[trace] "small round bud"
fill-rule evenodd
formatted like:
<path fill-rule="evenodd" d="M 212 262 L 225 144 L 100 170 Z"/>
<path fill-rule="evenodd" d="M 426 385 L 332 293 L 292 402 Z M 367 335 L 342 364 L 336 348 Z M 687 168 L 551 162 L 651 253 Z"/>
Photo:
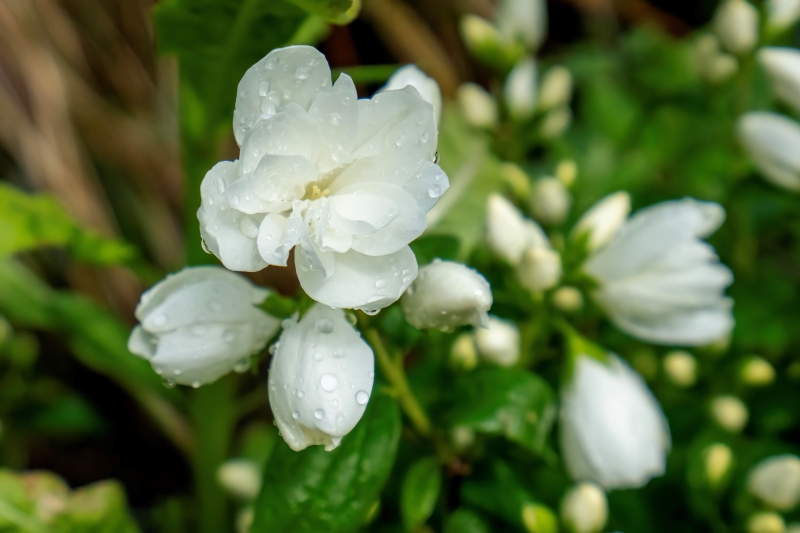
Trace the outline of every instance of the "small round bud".
<path fill-rule="evenodd" d="M 591 483 L 580 483 L 572 488 L 563 499 L 561 507 L 561 517 L 564 525 L 571 533 L 599 533 L 605 525 L 608 517 L 607 499 L 604 491 L 596 485 Z"/>
<path fill-rule="evenodd" d="M 475 54 L 480 55 L 488 49 L 499 47 L 501 39 L 497 28 L 488 21 L 476 15 L 470 14 L 463 15 L 459 22 L 459 29 L 462 39 L 469 50 Z"/>
<path fill-rule="evenodd" d="M 567 105 L 571 99 L 572 95 L 573 81 L 570 71 L 566 67 L 558 65 L 551 68 L 545 75 L 541 83 L 539 100 L 538 105 L 539 109 L 546 111 L 555 108 L 561 107 Z"/>
<path fill-rule="evenodd" d="M 536 218 L 546 224 L 557 225 L 564 221 L 569 212 L 572 201 L 569 191 L 562 182 L 555 178 L 542 178 L 536 182 L 534 186 L 530 202 L 531 210 Z"/>
<path fill-rule="evenodd" d="M 748 533 L 785 533 L 786 529 L 784 519 L 776 513 L 772 512 L 761 512 L 751 516 L 747 523 L 747 529 Z"/>
<path fill-rule="evenodd" d="M 223 463 L 217 470 L 217 479 L 219 483 L 227 492 L 236 497 L 245 500 L 252 500 L 258 495 L 261 485 L 261 478 L 260 469 L 256 462 L 248 459 L 239 458 L 237 459 L 231 459 Z"/>
<path fill-rule="evenodd" d="M 563 106 L 558 108 L 550 110 L 544 117 L 540 126 L 539 132 L 542 137 L 546 139 L 554 139 L 562 135 L 570 127 L 572 120 L 572 112 L 568 107 Z"/>
<path fill-rule="evenodd" d="M 463 426 L 456 426 L 452 428 L 450 433 L 452 441 L 457 450 L 463 450 L 471 446 L 475 441 L 475 432 L 471 427 L 461 425 Z"/>
<path fill-rule="evenodd" d="M 583 305 L 583 296 L 579 289 L 569 286 L 563 286 L 554 291 L 552 298 L 552 302 L 555 307 L 561 311 L 567 313 L 572 313 L 581 309 Z"/>
<path fill-rule="evenodd" d="M 745 0 L 726 0 L 717 7 L 713 22 L 713 27 L 723 46 L 732 53 L 743 54 L 752 50 L 758 42 L 759 16 L 757 9 L 751 4 Z"/>
<path fill-rule="evenodd" d="M 716 398 L 712 401 L 711 408 L 711 414 L 716 423 L 724 429 L 732 433 L 739 433 L 746 426 L 749 415 L 746 405 L 738 398 L 734 396 L 724 395 Z"/>
<path fill-rule="evenodd" d="M 555 173 L 558 180 L 567 187 L 571 187 L 574 183 L 578 174 L 578 167 L 576 162 L 571 160 L 562 160 L 557 165 Z"/>
<path fill-rule="evenodd" d="M 755 387 L 759 387 L 769 385 L 774 381 L 775 375 L 775 371 L 771 364 L 762 358 L 756 356 L 752 356 L 745 361 L 740 368 L 740 379 L 744 384 Z"/>
<path fill-rule="evenodd" d="M 533 292 L 545 291 L 551 288 L 557 284 L 562 272 L 561 259 L 558 253 L 549 248 L 542 247 L 540 248 L 530 248 L 523 253 L 521 261 L 517 269 L 517 274 L 521 284 Z"/>
<path fill-rule="evenodd" d="M 504 95 L 510 116 L 515 120 L 520 121 L 524 121 L 529 119 L 533 116 L 536 104 L 537 88 L 537 69 L 535 61 L 531 58 L 526 58 L 518 62 L 509 74 L 504 85 Z"/>
<path fill-rule="evenodd" d="M 525 503 L 522 509 L 522 521 L 526 531 L 529 533 L 558 533 L 558 522 L 554 513 L 548 508 L 542 505 L 533 503 Z"/>
<path fill-rule="evenodd" d="M 667 375 L 672 382 L 676 385 L 683 388 L 688 388 L 695 384 L 697 377 L 697 361 L 692 355 L 684 351 L 674 351 L 667 354 L 664 359 L 664 368 Z"/>
<path fill-rule="evenodd" d="M 795 507 L 800 501 L 800 458 L 790 454 L 784 454 L 765 459 L 758 463 L 751 471 L 748 478 L 748 489 L 750 493 L 772 508 L 783 511 L 788 511 Z"/>
<path fill-rule="evenodd" d="M 454 367 L 469 370 L 473 368 L 477 365 L 478 357 L 475 345 L 475 339 L 473 334 L 469 333 L 465 333 L 458 336 L 453 344 L 450 354 L 450 362 Z"/>
<path fill-rule="evenodd" d="M 728 476 L 733 465 L 733 454 L 731 449 L 727 445 L 720 443 L 716 443 L 707 447 L 703 452 L 704 468 L 706 480 L 712 488 L 719 488 Z"/>
<path fill-rule="evenodd" d="M 490 316 L 488 322 L 488 326 L 484 328 L 478 328 L 475 333 L 475 342 L 478 352 L 483 359 L 501 366 L 513 366 L 519 360 L 519 330 L 513 322 Z"/>
<path fill-rule="evenodd" d="M 514 194 L 518 198 L 527 198 L 530 194 L 530 180 L 524 170 L 519 165 L 509 162 L 504 162 L 501 167 L 502 178 L 509 184 Z"/>
<path fill-rule="evenodd" d="M 497 125 L 498 121 L 498 114 L 497 105 L 492 95 L 475 83 L 468 82 L 463 84 L 458 88 L 456 98 L 465 120 L 474 127 L 491 129 Z"/>

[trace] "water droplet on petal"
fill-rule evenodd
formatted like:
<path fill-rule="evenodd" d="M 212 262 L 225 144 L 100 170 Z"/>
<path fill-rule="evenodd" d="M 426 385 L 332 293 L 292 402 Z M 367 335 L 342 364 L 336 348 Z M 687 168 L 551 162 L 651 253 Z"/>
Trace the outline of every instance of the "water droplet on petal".
<path fill-rule="evenodd" d="M 355 396 L 356 402 L 360 405 L 364 405 L 368 402 L 369 398 L 369 394 L 367 392 L 363 391 L 358 391 Z"/>
<path fill-rule="evenodd" d="M 400 135 L 396 140 L 396 143 L 398 147 L 403 145 L 405 142 L 405 137 L 404 135 Z"/>
<path fill-rule="evenodd" d="M 437 198 L 441 196 L 442 194 L 442 189 L 440 186 L 436 185 L 432 185 L 428 190 L 428 195 L 432 198 Z"/>
<path fill-rule="evenodd" d="M 427 133 L 423 133 L 423 134 L 420 139 L 423 144 L 426 143 L 429 139 L 429 137 Z"/>
<path fill-rule="evenodd" d="M 237 361 L 234 366 L 234 371 L 241 374 L 246 372 L 250 369 L 251 363 L 249 358 L 244 358 Z"/>
<path fill-rule="evenodd" d="M 308 79 L 310 75 L 311 69 L 308 67 L 301 67 L 303 66 L 296 68 L 295 74 L 295 78 L 302 80 Z"/>
<path fill-rule="evenodd" d="M 302 391 L 299 391 L 297 395 L 298 395 L 299 398 L 303 398 L 305 395 L 304 391 L 300 390 Z"/>
<path fill-rule="evenodd" d="M 323 359 L 323 355 L 320 353 L 318 352 L 314 354 L 314 358 L 316 361 L 320 361 Z"/>
<path fill-rule="evenodd" d="M 369 372 L 368 375 L 369 378 L 372 379 L 373 379 L 375 374 L 373 373 L 375 372 Z"/>
<path fill-rule="evenodd" d="M 314 413 L 315 418 L 320 420 L 324 417 L 325 413 L 324 410 L 320 409 L 316 409 Z"/>
<path fill-rule="evenodd" d="M 338 386 L 338 379 L 335 375 L 331 374 L 324 374 L 320 379 L 320 387 L 327 392 L 332 392 L 336 390 Z"/>
<path fill-rule="evenodd" d="M 258 92 L 259 96 L 263 97 L 267 95 L 269 92 L 270 86 L 270 82 L 268 81 L 264 81 L 260 84 Z"/>
<path fill-rule="evenodd" d="M 202 384 L 198 381 L 193 381 L 191 385 L 192 385 L 192 387 L 196 389 L 200 387 L 201 385 Z"/>
<path fill-rule="evenodd" d="M 176 383 L 175 380 L 171 379 L 166 379 L 163 381 L 163 385 L 167 388 L 170 389 L 175 387 Z"/>
<path fill-rule="evenodd" d="M 316 330 L 321 333 L 328 334 L 333 332 L 333 324 L 331 320 L 327 319 L 319 319 L 316 324 Z"/>
<path fill-rule="evenodd" d="M 251 238 L 256 238 L 258 235 L 258 226 L 248 217 L 243 217 L 240 222 L 240 230 L 242 234 L 246 237 Z"/>
<path fill-rule="evenodd" d="M 301 414 L 297 411 L 295 411 L 292 413 L 292 417 L 295 419 L 299 419 L 300 415 Z"/>

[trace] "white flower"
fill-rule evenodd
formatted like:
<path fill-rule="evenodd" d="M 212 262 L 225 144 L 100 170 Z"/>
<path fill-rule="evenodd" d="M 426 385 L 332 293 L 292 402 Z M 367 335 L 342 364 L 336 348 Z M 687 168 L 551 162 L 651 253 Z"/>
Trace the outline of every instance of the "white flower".
<path fill-rule="evenodd" d="M 380 91 L 395 90 L 402 89 L 407 86 L 411 86 L 415 88 L 424 100 L 433 106 L 437 124 L 439 123 L 441 117 L 442 105 L 442 96 L 440 87 L 436 81 L 414 65 L 407 65 L 397 70 L 389 79 L 386 84 Z"/>
<path fill-rule="evenodd" d="M 540 227 L 534 222 L 523 217 L 517 208 L 501 195 L 495 193 L 489 196 L 487 204 L 487 243 L 494 254 L 514 266 L 519 264 L 525 251 L 533 247 L 549 247 L 548 239 Z"/>
<path fill-rule="evenodd" d="M 770 112 L 750 112 L 739 118 L 737 125 L 738 136 L 743 146 L 766 179 L 774 184 L 792 191 L 800 191 L 800 124 L 781 115 Z"/>
<path fill-rule="evenodd" d="M 372 349 L 348 322 L 342 310 L 316 304 L 298 322 L 296 317 L 286 321 L 270 365 L 269 374 L 269 397 L 273 415 L 285 441 L 293 450 L 298 451 L 312 445 L 324 445 L 327 451 L 333 450 L 361 419 L 371 394 L 374 380 L 374 359 Z"/>
<path fill-rule="evenodd" d="M 789 27 L 797 22 L 800 18 L 800 0 L 766 0 L 766 8 L 769 25 L 773 28 L 779 31 Z"/>
<path fill-rule="evenodd" d="M 585 213 L 574 227 L 572 234 L 575 238 L 588 233 L 587 247 L 589 251 L 596 250 L 609 242 L 623 225 L 631 210 L 630 195 L 626 192 L 617 192 L 603 198 Z"/>
<path fill-rule="evenodd" d="M 800 50 L 786 47 L 766 47 L 760 49 L 758 53 L 758 60 L 771 78 L 773 91 L 776 97 L 792 107 L 795 111 L 800 112 Z"/>
<path fill-rule="evenodd" d="M 518 361 L 520 353 L 519 343 L 520 335 L 517 326 L 512 322 L 490 316 L 486 328 L 478 328 L 475 332 L 475 343 L 478 352 L 482 359 L 501 366 L 513 366 Z"/>
<path fill-rule="evenodd" d="M 553 67 L 549 70 L 545 74 L 541 84 L 538 105 L 539 109 L 546 111 L 552 109 L 568 105 L 572 95 L 573 81 L 572 75 L 566 67 L 558 65 Z"/>
<path fill-rule="evenodd" d="M 480 128 L 492 128 L 496 126 L 498 122 L 498 114 L 497 105 L 493 97 L 488 92 L 478 85 L 471 82 L 461 84 L 458 88 L 456 98 L 465 120 L 472 126 Z"/>
<path fill-rule="evenodd" d="M 759 14 L 756 8 L 745 0 L 724 0 L 717 9 L 714 16 L 713 25 L 714 30 L 724 47 L 733 53 L 742 54 L 749 52 L 755 47 L 758 41 Z"/>
<path fill-rule="evenodd" d="M 749 413 L 746 405 L 738 398 L 734 396 L 723 395 L 715 398 L 711 404 L 711 413 L 713 418 L 719 426 L 732 433 L 739 433 L 746 425 L 749 417 Z"/>
<path fill-rule="evenodd" d="M 549 247 L 540 247 L 530 248 L 523 254 L 522 259 L 517 268 L 517 275 L 521 284 L 533 292 L 544 291 L 549 289 L 556 285 L 560 278 L 562 273 L 562 267 L 560 255 Z"/>
<path fill-rule="evenodd" d="M 784 454 L 765 459 L 758 463 L 749 474 L 748 481 L 748 489 L 750 493 L 772 508 L 782 511 L 791 511 L 800 501 L 800 459 L 796 455 Z"/>
<path fill-rule="evenodd" d="M 519 39 L 529 51 L 535 51 L 541 44 L 546 36 L 548 20 L 545 0 L 501 0 L 496 13 L 495 22 L 502 36 L 507 39 Z"/>
<path fill-rule="evenodd" d="M 724 220 L 724 210 L 718 204 L 687 199 L 663 202 L 640 211 L 627 221 L 611 241 L 591 255 L 583 268 L 600 284 L 592 296 L 618 327 L 633 336 L 653 343 L 679 345 L 701 345 L 710 343 L 728 334 L 733 327 L 732 302 L 724 296 L 724 290 L 732 281 L 732 275 L 728 268 L 720 264 L 713 248 L 701 240 L 714 232 Z"/>
<path fill-rule="evenodd" d="M 537 68 L 535 60 L 531 58 L 525 58 L 517 63 L 509 74 L 505 82 L 504 89 L 504 95 L 509 112 L 512 118 L 519 121 L 523 121 L 532 117 L 536 107 L 537 91 Z"/>
<path fill-rule="evenodd" d="M 564 184 L 556 178 L 548 177 L 539 180 L 535 183 L 530 201 L 531 210 L 533 214 L 537 219 L 546 224 L 556 225 L 562 223 L 568 214 L 572 201 L 570 193 Z"/>
<path fill-rule="evenodd" d="M 665 473 L 666 456 L 670 448 L 670 439 L 667 423 L 658 403 L 640 376 L 616 356 L 610 355 L 605 363 L 585 355 L 579 355 L 575 362 L 574 375 L 562 392 L 561 423 L 561 444 L 567 468 L 573 479 L 580 481 L 592 481 L 606 489 L 642 487 L 650 479 Z"/>
<path fill-rule="evenodd" d="M 563 499 L 560 510 L 563 523 L 571 533 L 599 533 L 605 525 L 608 517 L 608 509 L 606 496 L 604 491 L 593 483 L 579 483 L 570 489 Z"/>
<path fill-rule="evenodd" d="M 220 485 L 229 493 L 239 498 L 246 500 L 253 500 L 259 493 L 261 486 L 261 472 L 258 463 L 249 459 L 237 458 L 225 461 L 217 470 L 217 479 Z"/>
<path fill-rule="evenodd" d="M 242 149 L 239 161 L 218 163 L 206 176 L 200 188 L 203 200 L 198 216 L 205 245 L 231 270 L 256 271 L 268 265 L 286 265 L 291 249 L 299 245 L 294 257 L 301 286 L 314 299 L 329 306 L 376 311 L 396 301 L 416 276 L 417 262 L 407 244 L 421 234 L 427 225 L 426 213 L 449 187 L 447 176 L 433 161 L 437 143 L 437 129 L 432 106 L 412 87 L 378 93 L 370 100 L 358 100 L 353 80 L 343 73 L 332 87 L 330 69 L 323 55 L 308 45 L 276 49 L 248 70 L 239 84 L 234 115 L 234 134 Z"/>
<path fill-rule="evenodd" d="M 218 267 L 207 266 L 183 269 L 161 281 L 143 294 L 135 312 L 140 324 L 134 328 L 128 342 L 128 350 L 150 361 L 155 371 L 169 383 L 197 386 L 212 382 L 234 369 L 243 371 L 249 368 L 249 356 L 263 348 L 264 344 L 278 331 L 280 321 L 254 306 L 265 300 L 270 291 L 256 287 L 243 277 Z"/>
<path fill-rule="evenodd" d="M 437 260 L 421 268 L 417 278 L 404 295 L 400 302 L 407 321 L 416 328 L 436 328 L 446 331 L 451 331 L 456 327 L 468 324 L 485 327 L 488 319 L 488 311 L 492 304 L 492 295 L 489 283 L 480 273 L 460 263 Z"/>
<path fill-rule="evenodd" d="M 680 387 L 690 387 L 695 384 L 697 377 L 697 361 L 690 353 L 683 351 L 672 351 L 665 355 L 664 362 L 664 370 L 671 381 L 676 385 Z"/>
<path fill-rule="evenodd" d="M 783 517 L 773 512 L 760 512 L 753 515 L 748 519 L 747 526 L 747 533 L 785 533 L 786 527 Z"/>

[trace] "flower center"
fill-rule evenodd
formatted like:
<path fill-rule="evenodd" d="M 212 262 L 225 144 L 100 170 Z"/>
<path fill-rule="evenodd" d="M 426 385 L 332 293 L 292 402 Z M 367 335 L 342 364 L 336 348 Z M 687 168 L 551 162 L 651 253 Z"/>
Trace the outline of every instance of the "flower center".
<path fill-rule="evenodd" d="M 306 185 L 305 194 L 303 198 L 304 199 L 313 201 L 326 196 L 330 194 L 330 188 L 321 189 L 316 183 L 310 183 Z"/>

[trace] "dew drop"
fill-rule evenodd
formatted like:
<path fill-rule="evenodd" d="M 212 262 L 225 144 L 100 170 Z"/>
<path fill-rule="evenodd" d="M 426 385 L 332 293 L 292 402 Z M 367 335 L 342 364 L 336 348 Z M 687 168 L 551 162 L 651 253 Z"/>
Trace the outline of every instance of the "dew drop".
<path fill-rule="evenodd" d="M 405 137 L 404 135 L 400 135 L 396 140 L 396 143 L 398 147 L 403 146 L 403 145 L 405 142 Z"/>
<path fill-rule="evenodd" d="M 440 186 L 436 185 L 432 185 L 428 190 L 428 195 L 432 198 L 437 198 L 441 196 L 442 194 L 442 189 Z"/>
<path fill-rule="evenodd" d="M 320 361 L 323 359 L 323 355 L 320 353 L 318 352 L 314 354 L 314 358 L 316 361 Z"/>
<path fill-rule="evenodd" d="M 305 395 L 304 390 L 303 392 L 302 390 L 297 393 L 298 397 L 302 399 Z"/>
<path fill-rule="evenodd" d="M 334 328 L 331 320 L 327 319 L 321 319 L 317 321 L 316 326 L 317 331 L 324 334 L 328 334 L 332 333 Z"/>
<path fill-rule="evenodd" d="M 381 289 L 385 287 L 386 285 L 386 280 L 382 278 L 380 279 L 378 279 L 375 283 L 375 287 L 379 289 Z"/>
<path fill-rule="evenodd" d="M 316 419 L 320 420 L 324 417 L 325 413 L 324 410 L 320 409 L 316 409 L 318 410 L 315 410 L 314 415 Z"/>
<path fill-rule="evenodd" d="M 312 70 L 308 67 L 301 67 L 303 66 L 296 68 L 295 74 L 295 78 L 296 78 L 300 80 L 304 80 L 309 78 L 311 71 Z"/>
<path fill-rule="evenodd" d="M 226 184 L 223 178 L 218 178 L 217 183 L 217 189 L 220 194 L 224 193 L 226 188 Z"/>
<path fill-rule="evenodd" d="M 201 384 L 199 381 L 193 381 L 191 385 L 194 389 L 200 388 Z"/>
<path fill-rule="evenodd" d="M 171 379 L 165 379 L 164 381 L 163 379 L 163 384 L 166 388 L 170 389 L 175 387 L 176 383 L 175 380 Z"/>
<path fill-rule="evenodd" d="M 370 379 L 374 379 L 374 374 L 375 376 L 374 372 L 370 372 L 369 371 L 368 376 Z"/>
<path fill-rule="evenodd" d="M 356 402 L 360 405 L 364 405 L 368 402 L 369 398 L 369 394 L 367 392 L 363 391 L 358 391 L 355 396 Z"/>
<path fill-rule="evenodd" d="M 269 81 L 264 81 L 260 84 L 258 92 L 259 96 L 263 97 L 267 95 L 269 93 L 270 85 Z"/>
<path fill-rule="evenodd" d="M 235 206 L 238 206 L 240 202 L 239 196 L 237 195 L 235 195 L 234 198 L 234 202 L 233 202 Z"/>
<path fill-rule="evenodd" d="M 246 237 L 251 238 L 256 238 L 258 235 L 258 226 L 248 217 L 243 217 L 240 222 L 240 230 L 242 234 Z"/>
<path fill-rule="evenodd" d="M 295 411 L 292 413 L 292 417 L 295 419 L 299 419 L 300 415 L 301 414 L 297 411 Z"/>
<path fill-rule="evenodd" d="M 250 369 L 251 363 L 249 358 L 244 358 L 237 361 L 234 366 L 234 371 L 241 374 L 246 372 Z"/>
<path fill-rule="evenodd" d="M 332 392 L 336 390 L 338 386 L 338 380 L 336 376 L 330 373 L 323 375 L 320 379 L 320 387 L 327 392 Z"/>
<path fill-rule="evenodd" d="M 331 113 L 329 117 L 331 124 L 336 125 L 340 124 L 341 116 L 337 113 Z"/>
<path fill-rule="evenodd" d="M 426 143 L 429 139 L 429 137 L 427 133 L 423 133 L 423 134 L 420 139 L 423 144 Z"/>

